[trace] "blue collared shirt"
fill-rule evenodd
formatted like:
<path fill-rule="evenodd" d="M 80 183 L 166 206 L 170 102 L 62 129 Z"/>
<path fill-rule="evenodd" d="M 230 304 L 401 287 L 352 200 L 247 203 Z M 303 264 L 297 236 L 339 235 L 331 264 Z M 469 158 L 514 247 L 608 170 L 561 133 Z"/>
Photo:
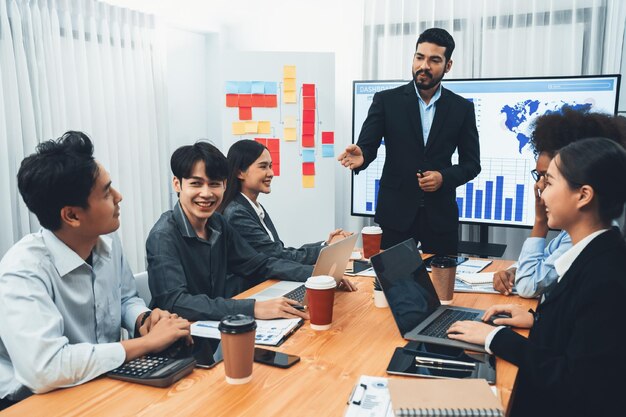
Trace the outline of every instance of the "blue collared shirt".
<path fill-rule="evenodd" d="M 555 261 L 572 247 L 572 242 L 570 236 L 564 231 L 562 231 L 546 245 L 546 238 L 532 237 L 525 240 L 520 253 L 515 279 L 515 286 L 519 295 L 528 298 L 536 297 L 549 291 L 556 282 L 558 278 L 558 274 L 555 268 Z"/>
<path fill-rule="evenodd" d="M 148 309 L 142 299 L 138 297 L 132 272 L 123 256 L 119 238 L 114 234 L 100 237 L 92 253 L 92 267 L 47 229 L 25 236 L 9 250 L 0 262 L 0 363 L 0 397 L 18 401 L 34 393 L 44 393 L 57 388 L 74 386 L 90 380 L 121 365 L 125 359 L 125 350 L 119 342 L 122 325 L 133 335 L 137 317 Z"/>
<path fill-rule="evenodd" d="M 418 99 L 419 104 L 421 121 L 424 145 L 426 145 L 428 138 L 432 125 L 434 119 L 436 108 L 436 103 L 441 96 L 442 86 L 440 84 L 437 90 L 431 99 L 428 105 L 425 102 L 421 97 L 417 88 L 414 82 L 414 85 Z"/>

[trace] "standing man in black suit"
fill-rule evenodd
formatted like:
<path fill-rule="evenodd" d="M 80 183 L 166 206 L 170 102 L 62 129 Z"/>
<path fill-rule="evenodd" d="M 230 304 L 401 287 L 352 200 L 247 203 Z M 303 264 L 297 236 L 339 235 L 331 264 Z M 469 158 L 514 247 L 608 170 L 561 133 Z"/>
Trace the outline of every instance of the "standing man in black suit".
<path fill-rule="evenodd" d="M 386 159 L 381 178 L 375 220 L 383 229 L 381 248 L 385 249 L 411 237 L 421 241 L 423 252 L 442 254 L 456 254 L 458 244 L 458 212 L 455 189 L 477 176 L 481 168 L 478 136 L 473 103 L 442 87 L 441 81 L 452 65 L 451 56 L 455 46 L 452 36 L 442 28 L 432 28 L 423 32 L 418 38 L 412 67 L 413 81 L 403 86 L 375 94 L 357 143 L 347 147 L 337 160 L 357 174 L 372 162 L 384 136 L 386 151 Z M 458 148 L 458 164 L 452 166 L 451 157 Z"/>

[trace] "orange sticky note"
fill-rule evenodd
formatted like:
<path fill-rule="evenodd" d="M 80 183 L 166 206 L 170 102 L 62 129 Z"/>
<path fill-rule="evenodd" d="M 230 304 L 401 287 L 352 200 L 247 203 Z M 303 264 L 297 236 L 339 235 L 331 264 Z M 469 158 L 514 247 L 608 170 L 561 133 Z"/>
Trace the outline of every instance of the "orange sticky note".
<path fill-rule="evenodd" d="M 237 94 L 226 94 L 226 107 L 238 107 L 239 99 L 239 95 Z"/>
<path fill-rule="evenodd" d="M 264 107 L 272 108 L 276 108 L 277 106 L 277 95 L 273 94 L 271 95 L 264 95 Z"/>
<path fill-rule="evenodd" d="M 248 121 L 246 122 L 245 123 L 245 132 L 248 133 L 258 133 L 258 122 L 254 121 Z"/>
<path fill-rule="evenodd" d="M 280 143 L 279 139 L 275 138 L 269 138 L 268 140 L 267 138 L 267 142 L 266 146 L 270 152 L 270 153 L 279 152 L 280 147 Z"/>
<path fill-rule="evenodd" d="M 302 137 L 302 146 L 308 148 L 314 148 L 315 146 L 314 135 L 307 135 L 303 134 Z"/>
<path fill-rule="evenodd" d="M 314 188 L 315 184 L 315 176 L 311 175 L 303 175 L 302 180 L 303 188 Z"/>
<path fill-rule="evenodd" d="M 303 109 L 308 110 L 314 110 L 316 107 L 316 102 L 315 97 L 303 97 Z"/>
<path fill-rule="evenodd" d="M 302 164 L 302 171 L 303 175 L 315 175 L 315 164 L 312 162 L 305 162 L 303 163 Z"/>
<path fill-rule="evenodd" d="M 303 96 L 315 96 L 315 84 L 302 84 Z"/>
<path fill-rule="evenodd" d="M 239 119 L 242 120 L 251 120 L 252 118 L 252 112 L 250 107 L 239 107 Z"/>
<path fill-rule="evenodd" d="M 252 102 L 251 95 L 249 94 L 240 94 L 239 97 L 239 101 L 238 105 L 241 107 L 252 107 Z"/>
<path fill-rule="evenodd" d="M 232 123 L 232 134 L 235 135 L 241 135 L 245 134 L 245 122 L 237 122 L 237 121 Z"/>
<path fill-rule="evenodd" d="M 253 107 L 265 107 L 265 99 L 263 94 L 252 94 L 251 99 L 252 108 Z"/>

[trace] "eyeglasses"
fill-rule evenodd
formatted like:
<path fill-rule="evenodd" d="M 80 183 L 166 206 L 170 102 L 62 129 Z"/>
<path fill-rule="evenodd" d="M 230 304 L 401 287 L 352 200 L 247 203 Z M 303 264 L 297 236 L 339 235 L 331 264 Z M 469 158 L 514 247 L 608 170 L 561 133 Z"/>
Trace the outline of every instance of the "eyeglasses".
<path fill-rule="evenodd" d="M 530 172 L 535 182 L 537 182 L 543 177 L 547 174 L 545 173 L 540 172 L 535 169 L 534 169 L 530 171 Z"/>

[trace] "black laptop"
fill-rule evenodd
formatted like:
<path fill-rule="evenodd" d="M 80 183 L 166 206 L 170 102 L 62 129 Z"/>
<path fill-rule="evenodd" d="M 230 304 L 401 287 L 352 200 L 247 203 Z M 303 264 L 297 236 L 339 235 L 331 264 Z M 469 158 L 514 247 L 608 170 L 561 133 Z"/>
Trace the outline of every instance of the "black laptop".
<path fill-rule="evenodd" d="M 388 249 L 381 253 L 372 257 L 371 262 L 378 278 L 400 332 L 405 339 L 457 347 L 479 352 L 486 352 L 483 346 L 454 340 L 447 338 L 447 330 L 453 322 L 464 320 L 473 320 L 480 321 L 484 311 L 475 309 L 451 306 L 442 306 L 415 243 L 414 239 L 409 239 Z"/>

